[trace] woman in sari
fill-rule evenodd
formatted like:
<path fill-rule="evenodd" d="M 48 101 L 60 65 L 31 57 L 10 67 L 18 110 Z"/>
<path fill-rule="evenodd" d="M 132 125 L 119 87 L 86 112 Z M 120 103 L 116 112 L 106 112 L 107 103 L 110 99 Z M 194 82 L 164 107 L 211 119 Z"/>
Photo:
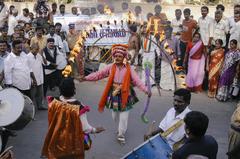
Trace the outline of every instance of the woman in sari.
<path fill-rule="evenodd" d="M 185 57 L 184 62 L 185 66 L 187 63 L 187 69 L 186 84 L 188 89 L 193 92 L 198 92 L 202 91 L 202 85 L 204 77 L 205 71 L 204 72 L 205 62 L 205 57 L 203 49 L 204 47 L 199 33 L 195 33 L 193 36 L 193 38 L 192 42 L 188 43 Z"/>
<path fill-rule="evenodd" d="M 237 48 L 237 40 L 234 39 L 230 41 L 230 50 L 226 53 L 223 65 L 220 76 L 218 92 L 216 98 L 220 101 L 227 101 L 227 99 L 231 97 L 230 92 L 231 94 L 230 89 L 233 83 L 233 79 L 234 79 L 236 73 L 236 69 L 238 62 L 240 59 L 240 52 Z"/>
<path fill-rule="evenodd" d="M 222 48 L 223 42 L 221 39 L 217 39 L 215 42 L 215 49 L 211 52 L 210 56 L 209 65 L 209 74 L 208 81 L 209 79 L 208 85 L 209 88 L 208 93 L 208 97 L 213 98 L 216 96 L 218 84 L 220 74 L 220 70 L 221 70 L 224 59 L 224 49 Z"/>

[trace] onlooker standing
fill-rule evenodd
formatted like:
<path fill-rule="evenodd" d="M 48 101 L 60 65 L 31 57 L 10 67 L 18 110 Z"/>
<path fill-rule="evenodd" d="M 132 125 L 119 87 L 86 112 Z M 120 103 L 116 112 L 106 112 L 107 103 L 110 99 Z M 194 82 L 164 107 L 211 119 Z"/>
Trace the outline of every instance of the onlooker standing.
<path fill-rule="evenodd" d="M 193 35 L 193 39 L 191 43 L 190 41 L 187 46 L 184 62 L 185 65 L 187 65 L 187 71 L 186 80 L 186 84 L 188 89 L 194 92 L 201 92 L 202 90 L 202 86 L 205 73 L 205 69 L 204 71 L 205 65 L 205 59 L 203 42 L 201 40 L 201 36 L 198 32 Z"/>
<path fill-rule="evenodd" d="M 39 51 L 42 52 L 42 50 L 46 47 L 47 43 L 47 39 L 44 35 L 43 36 L 44 32 L 42 27 L 37 27 L 36 30 L 36 36 L 31 39 L 30 45 L 34 43 L 37 43 L 39 46 Z"/>
<path fill-rule="evenodd" d="M 53 2 L 55 3 L 52 3 L 52 9 L 50 13 L 49 14 L 49 20 L 50 24 L 54 25 L 52 24 L 54 24 L 53 21 L 53 16 L 57 15 L 57 3 Z"/>
<path fill-rule="evenodd" d="M 215 19 L 213 25 L 213 36 L 212 45 L 216 46 L 215 45 L 215 41 L 218 39 L 221 39 L 223 42 L 223 46 L 227 45 L 226 44 L 226 35 L 228 32 L 228 28 L 225 22 L 222 18 L 222 11 L 217 10 L 215 13 Z"/>
<path fill-rule="evenodd" d="M 182 16 L 182 12 L 181 9 L 176 9 L 175 12 L 175 16 L 176 18 L 172 20 L 171 25 L 173 29 L 173 30 L 172 34 L 178 38 L 181 38 L 179 37 L 181 34 L 182 28 L 182 24 L 183 20 L 181 16 Z"/>
<path fill-rule="evenodd" d="M 54 25 L 50 25 L 49 28 L 49 34 L 46 35 L 47 40 L 49 38 L 53 38 L 55 42 L 55 47 L 56 45 L 59 49 L 59 50 L 63 49 L 64 45 L 63 47 L 63 42 L 60 36 L 55 33 L 55 26 Z"/>
<path fill-rule="evenodd" d="M 63 4 L 62 3 L 59 7 L 59 12 L 58 16 L 65 16 L 66 15 L 65 10 L 65 5 Z"/>
<path fill-rule="evenodd" d="M 183 61 L 185 56 L 186 49 L 188 42 L 191 42 L 192 40 L 192 36 L 194 32 L 197 27 L 197 22 L 194 20 L 190 18 L 191 12 L 192 11 L 188 8 L 186 8 L 185 10 L 184 8 L 183 14 L 184 12 L 184 17 L 185 19 L 183 20 L 182 27 L 182 32 L 180 38 L 180 51 L 181 53 L 179 57 L 178 58 L 178 66 L 182 66 L 183 65 Z"/>
<path fill-rule="evenodd" d="M 47 38 L 47 45 L 43 50 L 43 57 L 47 60 L 47 64 L 48 65 L 44 66 L 45 75 L 44 80 L 44 97 L 46 97 L 46 95 L 48 87 L 50 88 L 50 90 L 54 89 L 55 85 L 57 85 L 56 80 L 57 82 L 57 69 L 56 71 L 57 66 L 56 61 L 57 55 L 59 52 L 58 48 L 54 46 L 55 41 L 54 40 L 53 38 L 49 38 L 48 40 Z"/>
<path fill-rule="evenodd" d="M 234 17 L 235 25 L 231 28 L 230 32 L 230 36 L 229 40 L 231 41 L 232 39 L 236 39 L 238 42 L 238 47 L 240 50 L 240 11 L 235 13 L 234 12 Z"/>
<path fill-rule="evenodd" d="M 34 104 L 37 108 L 39 110 L 44 110 L 47 109 L 43 107 L 43 83 L 44 79 L 43 78 L 44 74 L 43 72 L 43 68 L 42 64 L 46 65 L 47 63 L 47 62 L 42 55 L 43 54 L 39 54 L 39 47 L 37 43 L 33 43 L 31 46 L 31 51 L 27 56 L 29 67 L 31 68 L 34 75 L 36 79 L 36 86 L 32 86 L 31 89 L 31 96 Z"/>
<path fill-rule="evenodd" d="M 218 92 L 216 98 L 220 101 L 227 101 L 227 99 L 231 98 L 230 89 L 233 83 L 233 79 L 234 79 L 236 73 L 236 69 L 238 62 L 240 59 L 240 52 L 237 48 L 237 40 L 234 39 L 230 41 L 230 49 L 225 55 L 223 66 L 221 70 L 221 74 L 220 75 Z"/>
<path fill-rule="evenodd" d="M 30 17 L 29 16 L 29 9 L 28 8 L 24 8 L 23 11 L 23 15 L 20 15 L 17 17 L 18 23 L 19 24 L 22 26 L 24 26 L 25 23 L 30 23 L 31 21 Z"/>
<path fill-rule="evenodd" d="M 13 14 L 9 16 L 8 21 L 8 35 L 12 35 L 14 33 L 14 29 L 18 24 L 17 18 L 18 12 L 15 8 L 12 12 Z"/>
<path fill-rule="evenodd" d="M 4 61 L 4 70 L 5 82 L 7 86 L 12 86 L 16 88 L 22 92 L 24 94 L 30 97 L 31 97 L 30 92 L 31 83 L 34 87 L 36 84 L 36 80 L 31 68 L 29 67 L 27 59 L 27 55 L 23 52 L 22 51 L 22 41 L 18 40 L 15 41 L 13 41 L 12 46 L 12 51 L 7 57 Z"/>
<path fill-rule="evenodd" d="M 213 98 L 216 96 L 218 85 L 220 73 L 224 59 L 224 49 L 222 47 L 223 43 L 221 39 L 219 39 L 215 41 L 215 47 L 213 51 L 212 50 L 209 56 L 209 65 L 208 72 L 209 70 L 208 79 L 208 97 Z"/>
<path fill-rule="evenodd" d="M 213 37 L 213 18 L 212 18 L 208 16 L 209 10 L 210 9 L 206 6 L 202 6 L 204 7 L 201 7 L 201 11 L 202 17 L 199 18 L 198 23 L 199 27 L 199 31 L 201 36 L 202 41 L 205 47 L 205 49 L 207 49 L 207 47 L 211 46 L 211 42 Z M 205 50 L 206 51 L 208 52 L 209 51 Z"/>
<path fill-rule="evenodd" d="M 76 7 L 72 7 L 71 10 L 72 14 L 70 15 L 75 16 L 79 16 L 80 14 L 78 12 L 78 8 Z"/>

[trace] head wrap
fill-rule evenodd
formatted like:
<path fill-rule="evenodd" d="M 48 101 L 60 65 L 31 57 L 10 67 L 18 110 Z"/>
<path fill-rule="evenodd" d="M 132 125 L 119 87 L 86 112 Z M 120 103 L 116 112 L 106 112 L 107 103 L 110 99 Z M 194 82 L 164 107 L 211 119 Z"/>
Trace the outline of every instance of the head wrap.
<path fill-rule="evenodd" d="M 111 50 L 113 58 L 116 54 L 122 54 L 125 58 L 128 54 L 128 50 L 127 52 L 128 46 L 129 45 L 121 44 L 114 44 L 112 47 L 112 52 Z"/>

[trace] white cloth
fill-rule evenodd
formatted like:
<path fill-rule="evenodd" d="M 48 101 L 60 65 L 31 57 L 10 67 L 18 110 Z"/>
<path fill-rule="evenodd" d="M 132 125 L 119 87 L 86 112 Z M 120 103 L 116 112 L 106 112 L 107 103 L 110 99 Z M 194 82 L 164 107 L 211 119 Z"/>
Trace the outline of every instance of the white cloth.
<path fill-rule="evenodd" d="M 118 112 L 112 111 L 112 117 L 115 122 L 118 120 L 119 120 L 118 130 L 118 134 L 119 136 L 121 135 L 125 135 L 127 129 L 128 121 L 129 111 Z"/>
<path fill-rule="evenodd" d="M 21 90 L 29 90 L 31 86 L 31 81 L 30 72 L 32 72 L 31 68 L 28 65 L 27 55 L 23 52 L 19 55 L 21 56 L 16 56 L 15 54 L 11 52 L 4 61 L 4 67 L 5 83 L 9 85 L 12 85 L 16 87 Z"/>
<path fill-rule="evenodd" d="M 85 134 L 86 133 L 92 133 L 96 132 L 96 129 L 89 124 L 87 118 L 87 114 L 85 113 L 81 115 L 80 114 L 81 125 L 82 123 L 82 128 Z M 62 96 L 60 96 L 60 100 L 64 102 L 73 102 L 77 100 L 72 98 L 70 99 L 66 99 Z"/>
<path fill-rule="evenodd" d="M 20 15 L 16 17 L 19 22 L 20 20 L 25 22 L 18 23 L 22 26 L 24 26 L 24 23 L 30 23 L 31 21 L 30 17 L 27 16 L 27 17 L 23 15 Z"/>
<path fill-rule="evenodd" d="M 231 29 L 230 32 L 229 47 L 230 47 L 230 41 L 233 39 L 237 40 L 238 44 L 238 48 L 240 49 L 240 21 L 239 21 L 236 23 L 235 24 Z"/>
<path fill-rule="evenodd" d="M 178 32 L 181 32 L 182 30 L 183 29 L 179 26 L 182 25 L 183 20 L 181 17 L 178 21 L 176 18 L 172 20 L 171 25 L 173 29 L 172 33 L 175 34 Z"/>
<path fill-rule="evenodd" d="M 43 84 L 44 80 L 43 68 L 42 64 L 44 64 L 42 57 L 40 54 L 37 54 L 35 57 L 31 52 L 27 54 L 28 64 L 30 68 L 31 68 L 37 82 L 37 84 L 38 86 L 42 84 Z"/>
<path fill-rule="evenodd" d="M 0 27 L 4 27 L 3 26 L 5 23 L 5 21 L 8 15 L 8 10 L 6 5 L 5 4 L 0 13 L 0 20 L 1 18 L 0 23 Z M 0 6 L 0 10 L 1 8 L 3 6 Z"/>
<path fill-rule="evenodd" d="M 191 111 L 187 106 L 184 111 L 180 114 L 176 116 L 175 117 L 176 112 L 174 108 L 170 108 L 167 113 L 163 119 L 160 123 L 159 128 L 160 128 L 164 131 L 165 131 L 178 122 L 179 120 L 184 119 L 185 115 L 189 112 Z M 174 144 L 179 141 L 184 137 L 185 133 L 185 128 L 184 130 L 185 125 L 183 123 L 180 127 L 175 130 L 170 134 L 166 137 L 167 140 L 170 146 L 173 147 Z"/>
<path fill-rule="evenodd" d="M 236 23 L 233 16 L 229 18 L 228 19 L 228 23 L 230 31 L 231 29 Z"/>
<path fill-rule="evenodd" d="M 213 18 L 212 18 L 208 16 L 204 17 L 206 18 L 201 17 L 199 18 L 198 23 L 200 30 L 201 38 L 203 42 L 204 45 L 207 46 L 209 42 L 209 38 L 212 37 L 213 37 L 213 22 L 214 22 Z"/>
<path fill-rule="evenodd" d="M 224 20 L 220 20 L 217 24 L 216 20 L 214 20 L 213 27 L 213 39 L 212 44 L 215 45 L 215 40 L 220 39 L 223 41 L 223 46 L 227 45 L 226 44 L 226 35 L 228 32 L 228 27 L 225 22 Z"/>
<path fill-rule="evenodd" d="M 17 17 L 16 17 L 12 15 L 10 15 L 8 19 L 8 35 L 12 35 L 14 32 L 15 25 L 16 27 L 18 24 Z"/>
<path fill-rule="evenodd" d="M 46 35 L 47 40 L 49 38 L 53 38 L 54 40 L 54 45 L 58 47 L 59 49 L 63 49 L 64 48 L 62 39 L 61 38 L 59 35 L 55 34 L 52 36 L 49 34 Z"/>

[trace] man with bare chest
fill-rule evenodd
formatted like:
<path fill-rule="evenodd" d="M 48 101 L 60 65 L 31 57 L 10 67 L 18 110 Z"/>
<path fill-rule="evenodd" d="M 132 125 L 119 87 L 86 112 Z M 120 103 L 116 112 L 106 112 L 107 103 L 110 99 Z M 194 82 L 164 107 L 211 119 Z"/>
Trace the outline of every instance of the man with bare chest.
<path fill-rule="evenodd" d="M 135 25 L 131 25 L 130 27 L 129 25 L 129 30 L 131 34 L 130 38 L 129 36 L 128 47 L 130 57 L 131 65 L 137 64 L 137 60 L 135 59 L 138 59 L 138 56 L 140 48 L 140 39 L 138 34 L 137 33 L 137 26 Z"/>

